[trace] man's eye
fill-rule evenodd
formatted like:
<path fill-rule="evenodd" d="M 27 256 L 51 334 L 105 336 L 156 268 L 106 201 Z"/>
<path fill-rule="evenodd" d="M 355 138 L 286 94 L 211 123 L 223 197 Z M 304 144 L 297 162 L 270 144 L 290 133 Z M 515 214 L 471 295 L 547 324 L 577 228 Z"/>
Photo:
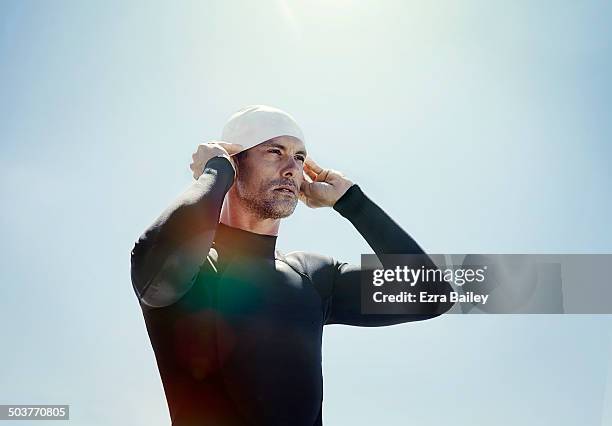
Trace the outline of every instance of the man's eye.
<path fill-rule="evenodd" d="M 305 161 L 305 157 L 301 156 L 297 156 L 297 159 L 303 162 Z"/>
<path fill-rule="evenodd" d="M 281 151 L 278 149 L 271 149 L 267 152 L 272 152 L 276 153 L 281 154 Z"/>

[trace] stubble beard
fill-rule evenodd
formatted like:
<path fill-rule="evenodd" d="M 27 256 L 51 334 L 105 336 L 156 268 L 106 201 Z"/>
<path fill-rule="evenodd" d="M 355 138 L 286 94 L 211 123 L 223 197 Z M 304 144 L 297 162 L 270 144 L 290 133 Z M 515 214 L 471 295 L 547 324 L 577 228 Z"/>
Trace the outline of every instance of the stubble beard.
<path fill-rule="evenodd" d="M 272 188 L 275 185 L 262 185 L 256 192 L 249 189 L 246 181 L 249 177 L 239 175 L 236 184 L 239 197 L 244 205 L 257 217 L 261 219 L 280 219 L 288 217 L 294 212 L 298 201 L 297 197 L 289 197 L 280 193 L 276 194 Z"/>

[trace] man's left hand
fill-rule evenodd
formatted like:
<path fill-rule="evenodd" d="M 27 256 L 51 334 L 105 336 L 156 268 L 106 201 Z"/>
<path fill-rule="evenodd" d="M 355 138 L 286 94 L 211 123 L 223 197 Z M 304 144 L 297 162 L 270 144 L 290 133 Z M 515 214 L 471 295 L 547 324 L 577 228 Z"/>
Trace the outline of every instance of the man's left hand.
<path fill-rule="evenodd" d="M 304 179 L 300 188 L 299 199 L 310 208 L 327 207 L 332 207 L 336 201 L 354 184 L 340 172 L 332 169 L 326 169 L 319 166 L 311 157 L 307 157 L 304 163 Z"/>

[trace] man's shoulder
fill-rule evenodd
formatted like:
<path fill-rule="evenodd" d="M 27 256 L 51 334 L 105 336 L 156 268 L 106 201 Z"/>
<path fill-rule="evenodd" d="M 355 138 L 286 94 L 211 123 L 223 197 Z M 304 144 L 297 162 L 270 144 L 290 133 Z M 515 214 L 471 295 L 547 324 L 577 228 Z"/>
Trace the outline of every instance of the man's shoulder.
<path fill-rule="evenodd" d="M 294 251 L 286 253 L 283 253 L 276 249 L 276 258 L 288 264 L 296 269 L 296 267 L 306 274 L 310 276 L 318 272 L 319 273 L 326 270 L 331 270 L 335 264 L 335 259 L 330 256 L 322 254 L 304 251 Z"/>
<path fill-rule="evenodd" d="M 277 250 L 276 253 L 276 259 L 289 265 L 293 270 L 307 278 L 317 290 L 322 299 L 325 300 L 329 298 L 332 292 L 335 273 L 335 261 L 332 257 L 316 253 L 301 251 L 295 251 L 284 254 Z"/>

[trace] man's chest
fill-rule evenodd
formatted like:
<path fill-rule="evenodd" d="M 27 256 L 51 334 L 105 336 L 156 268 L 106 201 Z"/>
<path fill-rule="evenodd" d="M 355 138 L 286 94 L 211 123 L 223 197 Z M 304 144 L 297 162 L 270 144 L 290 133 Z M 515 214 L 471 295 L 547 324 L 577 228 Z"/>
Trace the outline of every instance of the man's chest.
<path fill-rule="evenodd" d="M 235 324 L 262 321 L 282 324 L 285 328 L 292 324 L 296 326 L 313 325 L 322 326 L 324 317 L 321 298 L 308 276 L 299 273 L 284 262 L 280 260 L 225 255 L 212 249 L 203 264 L 193 288 L 182 302 L 188 311 L 212 310 L 229 322 Z"/>
<path fill-rule="evenodd" d="M 219 273 L 214 290 L 216 294 L 216 308 L 225 315 L 228 319 L 241 320 L 257 317 L 262 319 L 282 321 L 286 325 L 295 322 L 322 320 L 322 307 L 321 298 L 307 276 L 300 274 L 283 262 L 278 260 L 273 261 L 269 260 L 236 258 Z"/>

